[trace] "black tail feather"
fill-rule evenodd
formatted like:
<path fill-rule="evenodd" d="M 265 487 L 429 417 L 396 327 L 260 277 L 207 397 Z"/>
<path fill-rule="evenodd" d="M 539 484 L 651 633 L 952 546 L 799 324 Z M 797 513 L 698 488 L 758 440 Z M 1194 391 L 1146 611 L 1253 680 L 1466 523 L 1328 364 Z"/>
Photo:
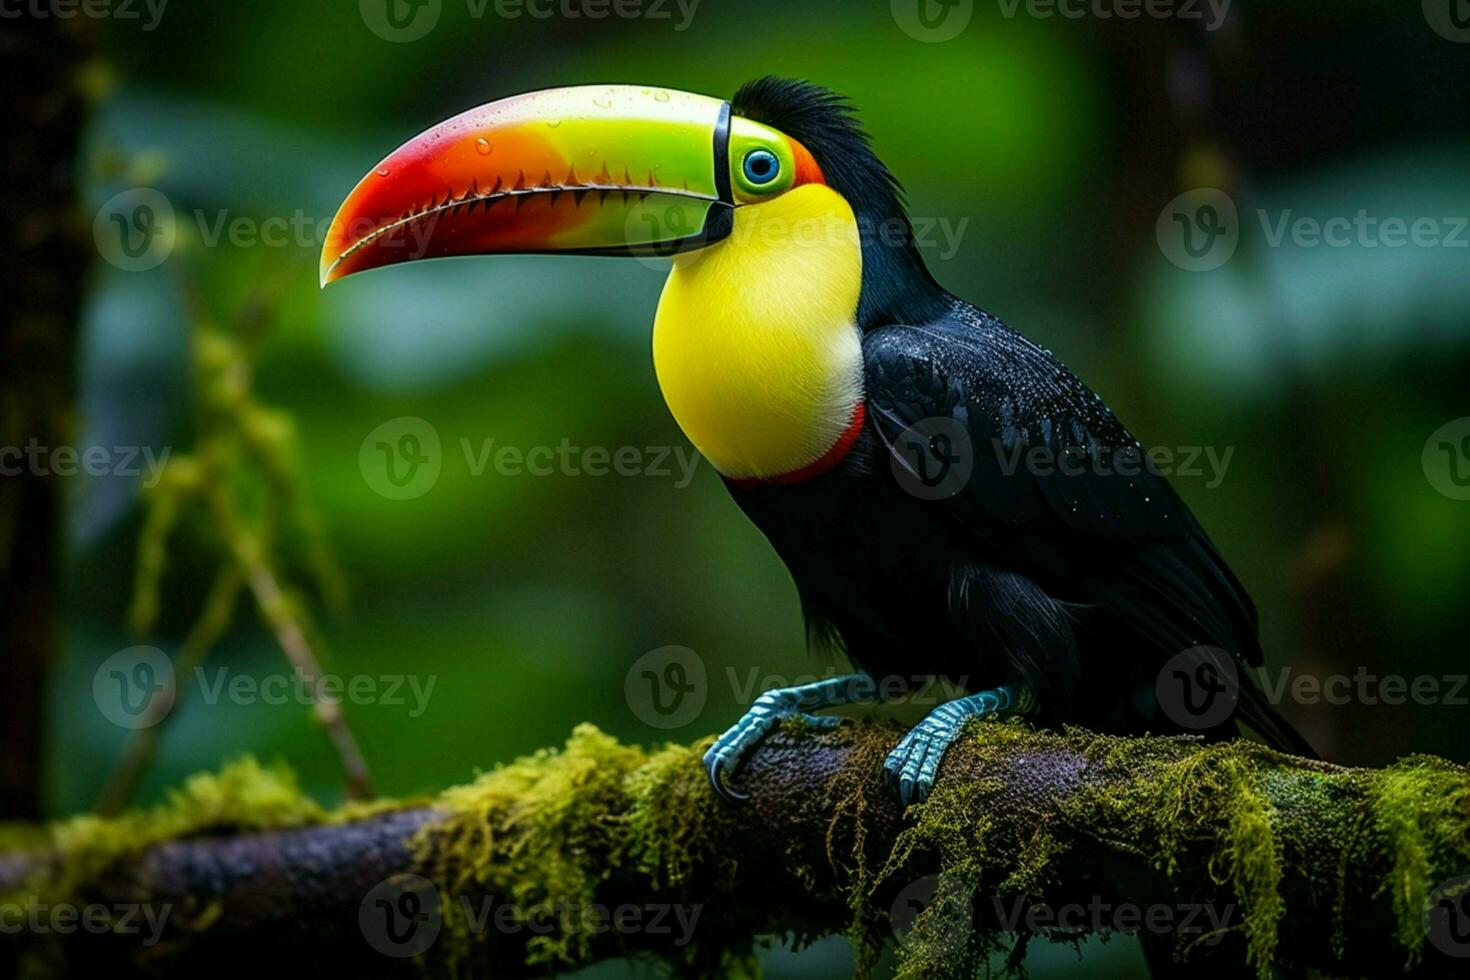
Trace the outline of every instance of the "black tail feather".
<path fill-rule="evenodd" d="M 1260 689 L 1243 677 L 1240 686 L 1237 708 L 1239 718 L 1262 738 L 1267 745 L 1280 751 L 1314 760 L 1321 758 L 1308 741 L 1290 724 L 1282 718 Z"/>

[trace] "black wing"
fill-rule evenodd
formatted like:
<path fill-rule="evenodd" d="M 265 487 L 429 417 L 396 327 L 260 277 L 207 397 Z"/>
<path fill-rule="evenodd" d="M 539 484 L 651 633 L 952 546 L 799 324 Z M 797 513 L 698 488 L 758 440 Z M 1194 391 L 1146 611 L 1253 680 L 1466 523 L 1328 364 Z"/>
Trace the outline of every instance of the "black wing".
<path fill-rule="evenodd" d="M 915 458 L 929 437 L 946 429 L 958 439 L 968 434 L 969 447 L 944 445 L 950 464 L 971 470 L 957 486 L 938 483 L 947 515 L 985 561 L 1030 578 L 1058 600 L 1092 606 L 1133 644 L 1152 649 L 1154 671 L 1170 656 L 1199 645 L 1220 646 L 1248 665 L 1262 662 L 1255 606 L 1200 525 L 1133 437 L 1101 399 L 1050 354 L 988 315 L 957 301 L 950 315 L 926 325 L 890 325 L 871 331 L 864 339 L 868 406 L 881 439 L 914 479 L 932 479 L 939 471 Z M 1301 751 L 1300 739 L 1270 730 L 1283 726 L 1247 682 L 1242 693 L 1242 716 L 1278 744 Z"/>

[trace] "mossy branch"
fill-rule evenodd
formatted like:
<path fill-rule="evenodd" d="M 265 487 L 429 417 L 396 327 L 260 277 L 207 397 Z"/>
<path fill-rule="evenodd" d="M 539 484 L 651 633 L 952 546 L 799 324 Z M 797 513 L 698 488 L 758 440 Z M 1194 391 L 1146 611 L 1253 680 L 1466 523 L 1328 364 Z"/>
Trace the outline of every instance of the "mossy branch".
<path fill-rule="evenodd" d="M 698 758 L 704 743 L 645 751 L 583 725 L 562 749 L 519 760 L 433 798 L 323 810 L 297 791 L 289 774 L 244 762 L 192 780 L 162 806 L 113 819 L 81 818 L 46 829 L 45 845 L 0 857 L 0 892 L 28 905 L 147 903 L 160 923 L 155 937 L 136 916 L 135 928 L 0 935 L 0 950 L 79 975 L 274 969 L 280 962 L 378 976 L 420 973 L 538 975 L 611 957 L 650 955 L 694 975 L 744 972 L 761 937 L 847 933 L 857 941 L 864 970 L 900 926 L 900 972 L 907 976 L 970 976 L 995 951 L 1019 953 L 1036 934 L 1062 941 L 1125 921 L 1122 910 L 1174 910 L 1171 918 L 1144 916 L 1191 965 L 1244 956 L 1262 976 L 1277 962 L 1359 976 L 1448 975 L 1467 964 L 1428 930 L 1439 902 L 1464 898 L 1454 880 L 1470 873 L 1470 770 L 1441 760 L 1415 757 L 1383 770 L 1350 769 L 1288 757 L 1252 744 L 1036 732 L 1018 723 L 979 723 L 948 753 L 934 797 L 904 813 L 881 778 L 881 761 L 898 736 L 892 728 L 857 723 L 824 733 L 792 725 L 770 738 L 749 760 L 741 782 L 753 802 L 732 808 L 711 796 Z M 1210 908 L 1213 915 L 1183 919 L 1190 908 Z M 1056 921 L 1067 909 L 1097 911 Z"/>

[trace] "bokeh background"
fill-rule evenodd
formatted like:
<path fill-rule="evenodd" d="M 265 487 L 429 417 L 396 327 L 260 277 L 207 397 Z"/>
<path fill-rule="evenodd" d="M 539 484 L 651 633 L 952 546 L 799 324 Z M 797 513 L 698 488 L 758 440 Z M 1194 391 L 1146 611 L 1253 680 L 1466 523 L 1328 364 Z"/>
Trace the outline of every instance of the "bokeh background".
<path fill-rule="evenodd" d="M 734 721 L 747 685 L 824 671 L 805 651 L 796 595 L 781 564 L 704 463 L 682 475 L 513 475 L 474 463 L 486 447 L 688 447 L 662 404 L 651 367 L 649 326 L 665 272 L 660 263 L 536 257 L 459 260 L 389 269 L 317 289 L 320 229 L 358 178 L 399 141 L 464 108 L 523 90 L 591 82 L 641 82 L 729 97 L 744 80 L 770 73 L 805 77 L 849 94 L 907 194 L 938 281 L 1051 348 L 1108 400 L 1146 445 L 1231 451 L 1225 474 L 1182 475 L 1175 481 L 1258 601 L 1269 665 L 1304 675 L 1464 676 L 1470 564 L 1469 456 L 1455 454 L 1470 414 L 1470 30 L 1458 30 L 1450 1 L 1234 2 L 1217 30 L 1194 18 L 1048 17 L 996 0 L 917 8 L 913 2 L 671 2 L 631 18 L 549 3 L 547 18 L 456 0 L 400 9 L 430 27 L 412 40 L 383 17 L 383 2 L 209 4 L 172 0 L 160 16 L 89 24 L 91 106 L 79 169 L 86 221 L 118 195 L 155 188 L 174 211 L 178 237 L 162 265 L 135 272 L 99 239 L 84 297 L 77 371 L 77 445 L 145 446 L 187 455 L 229 418 L 230 390 L 259 400 L 258 424 L 292 485 L 285 491 L 244 454 L 225 449 L 223 467 L 245 509 L 285 501 L 271 564 L 326 670 L 347 677 L 413 676 L 432 687 L 427 705 L 347 704 L 347 717 L 381 793 L 426 793 L 564 737 L 583 720 L 631 741 L 690 740 Z M 205 607 L 226 540 L 214 518 L 195 513 L 143 555 L 165 558 L 152 628 L 128 630 L 151 495 L 136 476 L 77 477 L 66 481 L 64 648 L 48 685 L 48 809 L 59 816 L 93 807 L 132 736 L 98 709 L 92 680 L 107 657 L 141 642 L 176 656 Z M 147 802 L 185 775 L 243 753 L 288 761 L 323 801 L 342 798 L 342 767 L 309 710 L 299 705 L 207 703 L 196 688 L 182 693 L 133 799 Z M 1284 702 L 1282 709 L 1332 760 L 1376 766 L 1415 750 L 1468 760 L 1465 703 L 1392 704 Z M 688 647 L 707 669 L 707 702 L 680 727 L 658 728 L 623 694 L 630 667 L 665 646 Z M 425 420 L 440 440 L 438 481 L 413 499 L 389 499 L 359 458 L 370 433 L 405 416 Z M 1238 210 L 1235 253 L 1207 272 L 1180 267 L 1170 202 L 1199 187 L 1222 187 Z M 208 654 L 205 670 L 261 678 L 287 670 L 274 630 L 247 596 Z M 1439 243 L 1394 247 L 1358 231 L 1343 245 L 1270 239 L 1280 220 L 1354 218 L 1433 220 Z M 770 952 L 771 977 L 840 975 L 851 961 L 844 940 Z M 1082 961 L 1100 976 L 1136 973 L 1134 942 L 1086 943 Z M 1035 943 L 1033 976 L 1072 975 L 1076 952 Z"/>

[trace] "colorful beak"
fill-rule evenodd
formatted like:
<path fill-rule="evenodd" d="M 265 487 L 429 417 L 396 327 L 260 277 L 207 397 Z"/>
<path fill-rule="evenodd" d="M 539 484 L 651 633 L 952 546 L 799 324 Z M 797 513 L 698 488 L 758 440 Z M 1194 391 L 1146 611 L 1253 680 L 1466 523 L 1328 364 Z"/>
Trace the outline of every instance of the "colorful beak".
<path fill-rule="evenodd" d="M 367 269 L 424 258 L 505 253 L 553 253 L 619 255 L 665 255 L 701 247 L 729 235 L 733 203 L 728 174 L 729 104 L 709 97 L 662 89 L 620 85 L 562 88 L 526 94 L 486 104 L 437 125 L 396 149 L 358 183 L 332 220 L 321 257 L 321 285 Z"/>

